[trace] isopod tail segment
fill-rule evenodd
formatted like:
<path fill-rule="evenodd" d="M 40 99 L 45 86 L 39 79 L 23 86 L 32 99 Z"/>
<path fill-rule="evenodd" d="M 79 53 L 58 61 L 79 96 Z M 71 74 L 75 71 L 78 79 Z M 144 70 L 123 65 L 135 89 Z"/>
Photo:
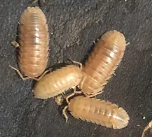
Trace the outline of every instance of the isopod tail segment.
<path fill-rule="evenodd" d="M 50 72 L 51 69 L 44 71 L 40 77 L 38 78 L 24 77 L 20 71 L 16 68 L 11 66 L 11 65 L 8 66 L 17 72 L 17 73 L 23 81 L 30 79 L 32 79 L 38 81 L 47 73 Z"/>
<path fill-rule="evenodd" d="M 99 92 L 95 94 L 87 95 L 86 93 L 86 96 L 90 98 L 95 97 L 100 94 L 104 92 L 103 90 L 100 91 L 99 89 Z"/>
<path fill-rule="evenodd" d="M 104 91 L 100 89 L 97 91 L 100 91 L 95 94 L 90 94 L 90 95 L 86 93 L 83 93 L 83 91 L 79 91 L 81 92 L 86 96 L 90 98 L 94 97 L 104 92 Z M 81 89 L 82 88 L 85 81 L 87 77 L 87 74 L 84 72 L 82 72 L 83 76 L 83 78 L 80 85 L 77 87 Z"/>
<path fill-rule="evenodd" d="M 150 121 L 148 125 L 144 128 L 142 135 L 142 137 L 144 137 L 146 132 L 151 128 L 152 128 L 152 121 Z"/>

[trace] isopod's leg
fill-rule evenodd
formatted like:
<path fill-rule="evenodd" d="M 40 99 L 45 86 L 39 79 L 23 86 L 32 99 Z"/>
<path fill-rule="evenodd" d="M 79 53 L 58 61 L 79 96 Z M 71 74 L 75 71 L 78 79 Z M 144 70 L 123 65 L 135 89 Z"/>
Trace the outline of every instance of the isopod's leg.
<path fill-rule="evenodd" d="M 116 73 L 114 71 L 113 75 L 116 76 Z"/>
<path fill-rule="evenodd" d="M 97 41 L 98 43 L 99 39 L 97 39 L 93 41 L 94 46 L 95 45 Z"/>
<path fill-rule="evenodd" d="M 150 122 L 145 128 L 142 134 L 142 137 L 144 137 L 144 136 L 146 132 L 146 130 L 147 132 L 149 128 L 152 128 L 152 121 L 150 121 Z"/>
<path fill-rule="evenodd" d="M 70 98 L 76 94 L 81 94 L 83 92 L 79 91 L 74 91 L 73 93 L 69 95 L 65 98 L 67 103 L 69 104 L 70 102 L 69 103 L 69 98 Z"/>
<path fill-rule="evenodd" d="M 12 41 L 11 44 L 16 47 L 16 48 L 20 46 L 19 43 L 15 42 L 17 41 Z"/>
<path fill-rule="evenodd" d="M 127 46 L 131 43 L 129 42 L 125 44 L 127 45 L 125 46 Z"/>
<path fill-rule="evenodd" d="M 95 93 L 97 94 L 85 95 L 90 98 L 98 95 L 104 92 L 105 91 L 101 91 L 99 92 Z"/>
<path fill-rule="evenodd" d="M 82 91 L 76 91 L 75 89 L 74 94 L 82 94 Z"/>
<path fill-rule="evenodd" d="M 75 61 L 72 60 L 72 62 L 79 65 L 80 67 L 81 70 L 82 68 L 82 63 Z"/>
<path fill-rule="evenodd" d="M 82 89 L 84 82 L 85 81 L 87 76 L 83 73 L 83 78 L 80 85 L 80 89 Z"/>
<path fill-rule="evenodd" d="M 31 78 L 28 77 L 23 77 L 23 76 L 19 70 L 15 68 L 10 65 L 9 66 L 16 71 L 21 78 L 21 79 L 25 81 L 26 80 Z"/>
<path fill-rule="evenodd" d="M 45 74 L 51 71 L 51 69 L 48 70 L 44 71 L 42 75 L 38 78 L 32 78 L 37 81 L 38 81 L 45 75 L 47 75 Z"/>
<path fill-rule="evenodd" d="M 66 113 L 66 111 L 68 107 L 69 106 L 65 106 L 62 112 L 62 113 L 66 120 L 66 124 L 68 120 L 68 117 Z"/>
<path fill-rule="evenodd" d="M 77 91 L 75 86 L 73 87 L 72 87 L 74 91 L 72 92 L 75 94 L 81 94 L 82 92 L 81 91 Z"/>
<path fill-rule="evenodd" d="M 79 65 L 81 70 L 82 68 L 82 63 L 69 59 L 71 61 L 74 63 Z"/>

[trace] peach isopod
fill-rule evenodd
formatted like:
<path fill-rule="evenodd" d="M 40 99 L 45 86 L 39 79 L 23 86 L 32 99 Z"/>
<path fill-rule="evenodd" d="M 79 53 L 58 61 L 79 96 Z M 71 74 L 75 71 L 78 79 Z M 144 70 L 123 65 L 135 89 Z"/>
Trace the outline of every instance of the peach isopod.
<path fill-rule="evenodd" d="M 119 64 L 124 54 L 124 53 L 126 46 L 125 38 L 123 34 L 115 30 L 113 31 L 109 31 L 103 35 L 96 45 L 88 60 L 86 61 L 85 65 L 82 70 L 86 75 L 83 81 L 79 86 L 84 94 L 87 96 L 92 96 L 96 95 L 101 91 L 108 80 L 112 75 Z"/>
<path fill-rule="evenodd" d="M 21 16 L 19 23 L 19 50 L 18 63 L 20 70 L 20 71 L 15 68 L 12 67 L 13 69 L 17 71 L 17 72 L 23 80 L 25 80 L 29 78 L 35 79 L 36 78 L 42 74 L 46 68 L 48 60 L 49 40 L 48 26 L 46 22 L 46 19 L 44 14 L 39 7 L 28 7 L 23 13 Z"/>
<path fill-rule="evenodd" d="M 81 70 L 80 68 L 74 65 L 69 65 L 67 66 L 62 68 L 55 71 L 51 73 L 47 74 L 38 81 L 35 86 L 33 90 L 33 92 L 36 98 L 45 99 L 52 97 L 56 97 L 55 96 L 60 94 L 64 92 L 64 91 L 69 89 L 70 88 L 74 88 L 79 84 L 82 79 L 83 75 L 82 76 Z"/>
<path fill-rule="evenodd" d="M 110 103 L 103 100 L 102 101 L 94 98 L 85 97 L 81 96 L 77 96 L 70 100 L 70 102 L 68 102 L 68 106 L 66 106 L 63 112 L 63 113 L 66 119 L 67 117 L 64 111 L 67 109 L 69 110 L 72 116 L 78 119 L 81 119 L 89 122 L 96 123 L 96 124 L 108 127 L 108 128 L 119 129 L 126 127 L 128 125 L 129 117 L 127 113 L 123 108 L 119 107 L 115 104 Z"/>

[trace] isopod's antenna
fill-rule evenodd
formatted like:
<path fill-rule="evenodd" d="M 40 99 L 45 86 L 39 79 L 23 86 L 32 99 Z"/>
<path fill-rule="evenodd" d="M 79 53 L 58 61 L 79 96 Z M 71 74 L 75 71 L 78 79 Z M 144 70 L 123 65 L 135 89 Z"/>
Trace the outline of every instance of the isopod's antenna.
<path fill-rule="evenodd" d="M 65 98 L 68 105 L 69 103 L 70 105 L 69 98 L 73 97 L 76 93 L 75 90 L 73 93 L 69 95 Z"/>
<path fill-rule="evenodd" d="M 17 68 L 13 67 L 10 65 L 9 66 L 9 67 L 16 71 L 19 76 L 20 76 L 23 81 L 30 79 L 32 79 L 29 77 L 24 77 L 21 73 Z M 52 70 L 49 70 L 51 69 L 47 70 L 38 78 L 32 78 L 33 79 L 37 81 L 38 81 L 46 74 Z"/>
<path fill-rule="evenodd" d="M 68 120 L 68 117 L 66 113 L 66 111 L 68 108 L 68 106 L 65 106 L 62 112 L 62 113 L 66 120 L 66 124 Z"/>
<path fill-rule="evenodd" d="M 16 68 L 11 66 L 10 64 L 9 67 L 16 71 L 19 76 L 20 76 L 23 81 L 28 80 L 26 79 L 31 79 L 28 77 L 23 77 L 23 76 L 20 71 Z"/>
<path fill-rule="evenodd" d="M 49 72 L 50 72 L 52 68 L 50 69 L 49 69 L 43 72 L 41 76 L 38 78 L 31 78 L 33 79 L 37 81 L 38 81 L 42 78 Z"/>
<path fill-rule="evenodd" d="M 75 90 L 74 91 L 74 92 L 66 97 L 65 99 L 67 103 L 67 106 L 65 106 L 62 112 L 62 113 L 66 120 L 66 124 L 68 120 L 68 117 L 66 113 L 66 109 L 67 110 L 70 103 L 69 98 L 73 97 L 76 93 L 77 94 L 83 93 L 81 91 L 79 92 Z"/>
<path fill-rule="evenodd" d="M 84 72 L 82 72 L 83 77 L 81 82 L 79 86 L 78 86 L 81 90 L 82 88 L 84 83 L 87 77 L 87 74 Z"/>
<path fill-rule="evenodd" d="M 69 100 L 69 98 L 75 95 L 75 93 L 73 93 L 69 95 L 65 98 L 67 103 L 67 106 L 65 106 L 62 112 L 62 113 L 66 120 L 66 124 L 68 120 L 68 117 L 66 113 L 66 109 L 67 110 L 70 103 Z"/>

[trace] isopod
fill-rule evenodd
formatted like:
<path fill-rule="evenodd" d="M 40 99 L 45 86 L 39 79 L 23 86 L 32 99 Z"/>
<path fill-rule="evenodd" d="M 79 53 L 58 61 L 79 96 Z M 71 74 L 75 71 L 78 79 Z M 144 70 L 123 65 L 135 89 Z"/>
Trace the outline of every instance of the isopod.
<path fill-rule="evenodd" d="M 35 86 L 33 90 L 33 92 L 36 98 L 45 99 L 53 97 L 62 93 L 66 90 L 71 89 L 69 88 L 74 88 L 79 84 L 82 79 L 83 76 L 81 72 L 81 68 L 77 67 L 79 66 L 72 65 L 68 65 L 68 66 L 62 68 L 55 71 L 51 73 L 47 74 L 38 81 Z"/>
<path fill-rule="evenodd" d="M 66 119 L 68 118 L 65 112 L 66 108 L 67 109 L 70 111 L 71 115 L 77 119 L 86 120 L 84 121 L 95 123 L 99 125 L 105 126 L 109 128 L 118 129 L 119 129 L 123 128 L 127 126 L 129 121 L 129 117 L 127 113 L 123 108 L 119 107 L 115 104 L 109 103 L 111 102 L 106 102 L 106 101 L 93 98 L 85 97 L 81 96 L 77 96 L 70 100 L 70 102 L 66 101 L 68 102 L 68 106 L 65 107 L 63 111 L 63 113 Z"/>
<path fill-rule="evenodd" d="M 142 135 L 142 137 L 145 137 L 145 135 L 148 130 L 152 130 L 152 121 L 150 121 L 146 127 L 144 129 Z M 151 132 L 151 134 L 152 134 L 152 133 Z"/>
<path fill-rule="evenodd" d="M 43 73 L 46 68 L 48 60 L 49 41 L 49 37 L 48 28 L 47 22 L 44 14 L 39 7 L 28 7 L 23 13 L 21 16 L 19 23 L 19 52 L 18 63 L 20 71 L 17 69 L 13 67 L 10 68 L 12 68 L 17 71 L 17 72 L 23 80 L 30 79 L 28 78 L 35 79 Z"/>
<path fill-rule="evenodd" d="M 99 94 L 99 90 L 101 93 L 104 86 L 112 75 L 116 69 L 120 62 L 124 54 L 124 53 L 126 46 L 125 38 L 123 34 L 115 30 L 113 31 L 109 31 L 103 35 L 96 45 L 93 52 L 92 52 L 90 57 L 89 57 L 88 61 L 86 61 L 85 65 L 82 70 L 86 75 L 84 79 L 79 86 L 84 94 L 87 96 L 93 96 Z"/>

